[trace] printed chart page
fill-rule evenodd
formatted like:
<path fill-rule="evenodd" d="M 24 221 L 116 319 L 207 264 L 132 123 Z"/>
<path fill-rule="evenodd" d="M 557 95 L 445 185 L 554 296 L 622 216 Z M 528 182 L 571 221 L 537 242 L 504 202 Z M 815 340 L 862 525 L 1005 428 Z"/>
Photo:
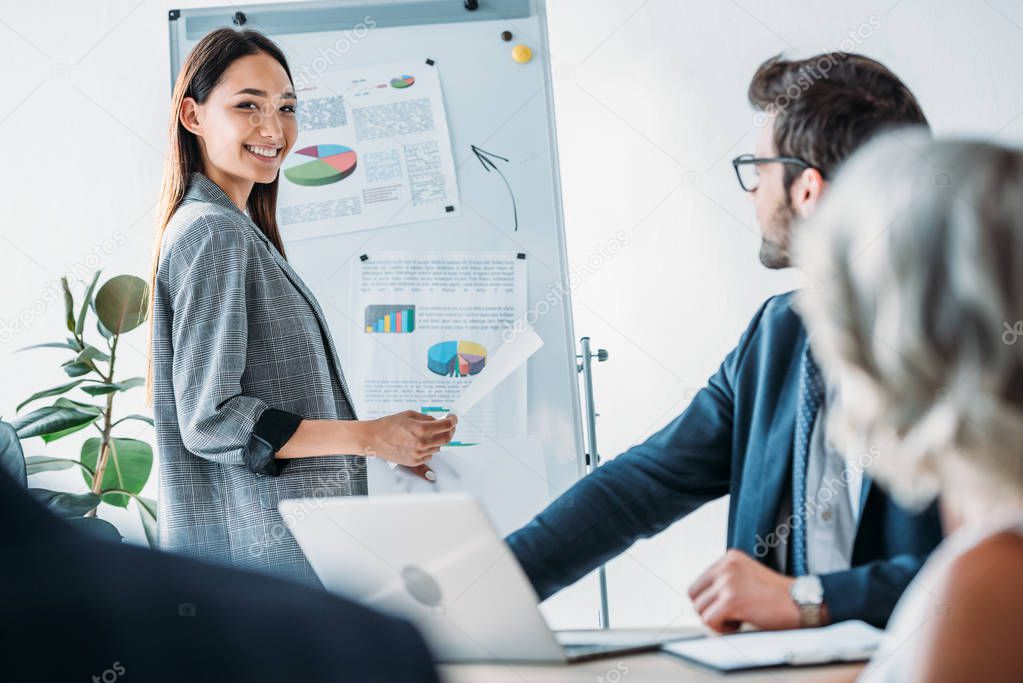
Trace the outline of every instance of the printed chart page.
<path fill-rule="evenodd" d="M 278 217 L 282 237 L 288 241 L 459 216 L 458 189 L 438 69 L 422 61 L 326 72 L 300 81 L 297 88 L 299 136 L 283 167 L 279 179 Z"/>
<path fill-rule="evenodd" d="M 371 419 L 411 409 L 442 419 L 476 377 L 482 378 L 495 352 L 516 336 L 512 332 L 526 314 L 526 261 L 513 252 L 447 252 L 382 251 L 368 253 L 353 271 L 352 310 L 359 318 L 349 348 L 350 383 L 360 418 Z M 433 485 L 373 457 L 368 460 L 370 494 L 433 491 L 468 491 L 480 497 L 496 525 L 503 528 L 527 519 L 545 504 L 548 493 L 541 444 L 527 436 L 526 365 L 524 357 L 518 366 L 460 416 L 455 440 L 429 462 L 439 480 Z"/>

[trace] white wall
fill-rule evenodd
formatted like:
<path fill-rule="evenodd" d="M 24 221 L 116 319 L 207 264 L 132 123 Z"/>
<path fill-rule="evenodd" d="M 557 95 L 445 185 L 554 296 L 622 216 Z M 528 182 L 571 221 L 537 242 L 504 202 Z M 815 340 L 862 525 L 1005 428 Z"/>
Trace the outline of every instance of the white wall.
<path fill-rule="evenodd" d="M 582 265 L 624 229 L 631 243 L 586 279 L 575 292 L 576 331 L 611 351 L 611 360 L 595 368 L 601 451 L 608 458 L 656 430 L 680 411 L 729 350 L 759 303 L 771 294 L 800 285 L 799 274 L 767 272 L 757 264 L 758 233 L 751 209 L 737 187 L 728 159 L 752 149 L 756 134 L 744 92 L 755 65 L 771 54 L 805 55 L 850 46 L 849 32 L 861 33 L 855 48 L 886 63 L 915 90 L 936 131 L 1023 141 L 1023 8 L 1007 0 L 971 1 L 886 0 L 882 2 L 690 2 L 657 0 L 552 0 L 549 13 L 570 261 Z M 66 381 L 52 350 L 14 355 L 15 348 L 63 337 L 58 277 L 69 269 L 78 278 L 101 266 L 106 274 L 147 274 L 155 203 L 163 162 L 169 94 L 166 13 L 169 8 L 218 3 L 154 0 L 81 3 L 68 0 L 28 3 L 0 0 L 0 58 L 5 82 L 0 92 L 0 138 L 5 146 L 0 171 L 0 369 L 0 414 L 10 420 L 18 403 L 34 391 Z M 614 621 L 619 626 L 689 622 L 685 586 L 724 549 L 724 504 L 720 500 L 650 542 L 642 542 L 609 567 Z M 122 376 L 143 374 L 145 335 L 141 330 L 124 338 Z M 85 432 L 46 447 L 34 439 L 26 453 L 76 456 Z M 138 542 L 142 534 L 133 513 L 107 516 Z M 140 390 L 118 398 L 118 413 L 143 412 Z M 56 473 L 37 477 L 32 485 L 63 487 L 78 475 Z M 154 441 L 151 430 L 131 425 L 121 434 Z M 147 494 L 155 497 L 155 476 Z"/>
<path fill-rule="evenodd" d="M 549 11 L 555 86 L 570 263 L 583 263 L 619 230 L 626 230 L 633 242 L 576 290 L 574 302 L 576 333 L 611 351 L 611 360 L 594 368 L 600 451 L 608 458 L 646 437 L 680 412 L 738 339 L 754 310 L 768 296 L 800 285 L 798 272 L 769 272 L 757 263 L 759 236 L 752 209 L 739 190 L 729 160 L 753 149 L 756 133 L 745 92 L 750 77 L 760 61 L 779 51 L 800 57 L 851 46 L 849 31 L 864 36 L 854 48 L 886 63 L 912 87 L 936 131 L 1023 141 L 1023 10 L 1018 3 L 902 0 L 877 2 L 690 2 L 605 0 L 578 2 L 553 1 Z M 608 567 L 614 625 L 683 624 L 693 619 L 684 589 L 724 550 L 726 503 L 722 499 L 649 541 L 641 542 Z"/>

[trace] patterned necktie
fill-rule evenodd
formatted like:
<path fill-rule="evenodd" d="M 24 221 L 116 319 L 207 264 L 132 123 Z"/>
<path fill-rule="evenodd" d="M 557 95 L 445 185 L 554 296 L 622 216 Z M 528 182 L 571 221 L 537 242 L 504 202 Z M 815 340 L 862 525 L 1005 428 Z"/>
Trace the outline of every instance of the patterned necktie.
<path fill-rule="evenodd" d="M 797 406 L 793 450 L 792 485 L 792 527 L 791 542 L 794 576 L 801 576 L 807 574 L 806 504 L 806 477 L 810 440 L 816 416 L 824 397 L 824 383 L 819 369 L 813 359 L 808 341 L 801 355 L 799 391 Z"/>

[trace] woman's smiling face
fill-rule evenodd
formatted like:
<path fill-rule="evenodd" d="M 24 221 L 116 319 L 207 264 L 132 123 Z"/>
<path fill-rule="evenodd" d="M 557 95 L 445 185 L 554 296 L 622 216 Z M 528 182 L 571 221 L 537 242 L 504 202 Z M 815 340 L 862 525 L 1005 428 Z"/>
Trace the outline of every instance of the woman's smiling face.
<path fill-rule="evenodd" d="M 191 98 L 185 98 L 182 109 L 182 123 L 197 135 L 204 152 L 204 161 L 216 169 L 215 175 L 224 175 L 258 183 L 269 183 L 275 180 L 283 160 L 292 147 L 297 136 L 296 97 L 291 81 L 281 64 L 268 54 L 259 53 L 237 59 L 225 71 L 221 80 L 204 103 L 198 104 Z"/>

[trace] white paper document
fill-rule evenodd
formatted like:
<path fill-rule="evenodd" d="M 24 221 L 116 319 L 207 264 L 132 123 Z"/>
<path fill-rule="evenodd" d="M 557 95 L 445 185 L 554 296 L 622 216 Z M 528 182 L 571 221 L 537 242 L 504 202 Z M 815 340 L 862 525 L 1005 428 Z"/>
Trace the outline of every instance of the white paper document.
<path fill-rule="evenodd" d="M 303 82 L 297 91 L 298 138 L 281 171 L 278 183 L 278 222 L 285 241 L 377 228 L 459 215 L 457 183 L 438 70 L 424 60 L 325 72 Z"/>
<path fill-rule="evenodd" d="M 869 659 L 880 643 L 884 632 L 861 621 L 846 621 L 825 627 L 780 631 L 756 631 L 687 640 L 663 645 L 664 651 L 712 668 L 725 671 L 788 665 L 794 666 L 822 664 L 831 662 L 862 661 Z"/>
<path fill-rule="evenodd" d="M 702 637 L 704 634 L 702 628 L 694 627 L 691 633 L 680 633 L 678 629 L 650 628 L 571 629 L 555 631 L 555 635 L 559 643 L 564 646 L 577 646 L 594 645 L 618 647 L 633 647 L 651 644 L 664 644 L 685 639 Z"/>
<path fill-rule="evenodd" d="M 369 253 L 353 270 L 351 314 L 359 318 L 352 324 L 350 385 L 359 415 L 367 420 L 412 409 L 442 419 L 475 379 L 489 372 L 491 364 L 499 361 L 494 374 L 505 374 L 505 379 L 460 414 L 455 440 L 447 448 L 468 447 L 477 443 L 519 438 L 527 435 L 526 368 L 523 362 L 509 372 L 496 352 L 504 343 L 505 333 L 524 317 L 526 308 L 526 262 L 514 252 L 437 252 L 383 251 Z"/>
<path fill-rule="evenodd" d="M 469 411 L 481 400 L 497 387 L 504 380 L 524 364 L 543 344 L 542 340 L 531 327 L 526 327 L 507 340 L 492 356 L 485 367 L 452 405 L 450 412 L 460 415 Z"/>

